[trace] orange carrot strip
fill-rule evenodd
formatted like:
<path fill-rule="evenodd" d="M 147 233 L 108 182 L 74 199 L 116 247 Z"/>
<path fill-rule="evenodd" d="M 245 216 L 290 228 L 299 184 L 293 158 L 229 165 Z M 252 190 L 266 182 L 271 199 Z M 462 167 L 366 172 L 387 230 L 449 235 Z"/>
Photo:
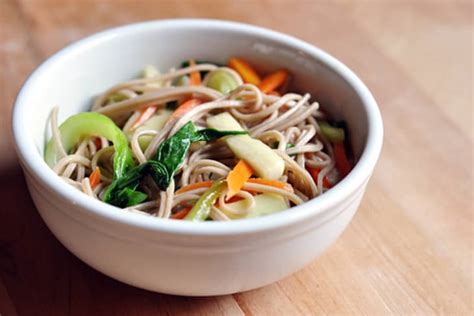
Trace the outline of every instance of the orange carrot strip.
<path fill-rule="evenodd" d="M 201 85 L 201 76 L 199 71 L 194 71 L 190 73 L 190 85 L 194 86 L 198 86 Z M 196 63 L 192 58 L 189 62 L 190 67 L 191 66 L 195 66 L 196 64 Z"/>
<path fill-rule="evenodd" d="M 242 78 L 245 83 L 251 83 L 249 84 L 259 85 L 261 81 L 260 77 L 259 76 L 255 70 L 249 64 L 243 60 L 238 58 L 230 58 L 229 61 L 229 67 L 230 67 L 238 72 Z"/>
<path fill-rule="evenodd" d="M 179 219 L 179 220 L 184 218 L 189 212 L 192 208 L 193 207 L 187 207 L 173 214 L 170 218 L 175 219 Z"/>
<path fill-rule="evenodd" d="M 334 151 L 334 155 L 336 167 L 339 171 L 340 172 L 342 177 L 344 177 L 349 173 L 352 168 L 351 164 L 348 160 L 343 141 L 339 143 L 334 143 L 333 145 Z"/>
<path fill-rule="evenodd" d="M 213 183 L 213 181 L 202 181 L 204 182 L 199 182 L 188 185 L 181 188 L 174 193 L 179 194 L 186 192 L 201 188 L 210 187 Z"/>
<path fill-rule="evenodd" d="M 143 110 L 142 110 L 140 115 L 134 123 L 133 122 L 132 129 L 134 129 L 145 122 L 146 121 L 157 111 L 157 107 L 155 106 L 150 106 Z"/>
<path fill-rule="evenodd" d="M 317 183 L 319 174 L 321 170 L 322 169 L 314 168 L 316 167 L 307 166 L 306 169 L 308 170 L 312 177 L 315 183 Z M 331 188 L 332 187 L 332 183 L 328 180 L 327 176 L 324 176 L 323 179 L 323 187 L 327 188 Z"/>
<path fill-rule="evenodd" d="M 247 180 L 251 177 L 254 172 L 251 166 L 247 164 L 244 160 L 240 160 L 237 164 L 233 169 L 233 170 L 229 172 L 226 179 L 228 187 L 228 192 L 226 196 L 226 201 L 234 196 L 240 191 Z"/>
<path fill-rule="evenodd" d="M 101 174 L 99 167 L 96 167 L 94 171 L 90 174 L 89 178 L 90 184 L 93 190 L 100 182 Z"/>
<path fill-rule="evenodd" d="M 180 117 L 193 108 L 201 104 L 203 102 L 202 101 L 198 99 L 192 98 L 182 103 L 172 114 L 168 120 L 170 122 L 174 121 L 175 120 Z"/>
<path fill-rule="evenodd" d="M 287 183 L 280 181 L 267 179 L 259 178 L 251 178 L 247 180 L 248 183 L 252 183 L 259 184 L 276 187 L 277 188 L 286 190 L 290 192 L 293 192 L 293 188 Z"/>
<path fill-rule="evenodd" d="M 287 80 L 288 76 L 288 72 L 285 70 L 279 70 L 265 77 L 258 86 L 262 92 L 267 93 L 268 93 L 275 90 L 279 87 Z"/>

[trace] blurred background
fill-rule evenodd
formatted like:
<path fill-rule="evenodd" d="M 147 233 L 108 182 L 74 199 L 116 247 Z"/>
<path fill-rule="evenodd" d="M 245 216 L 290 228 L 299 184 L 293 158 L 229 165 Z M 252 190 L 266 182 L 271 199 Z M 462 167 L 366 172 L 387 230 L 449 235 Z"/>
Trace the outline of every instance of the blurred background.
<path fill-rule="evenodd" d="M 431 314 L 436 312 L 457 315 L 466 315 L 472 312 L 473 204 L 473 105 L 472 101 L 473 49 L 473 4 L 469 1 L 293 1 L 289 0 L 221 1 L 196 0 L 164 1 L 86 1 L 0 0 L 0 225 L 0 315 L 20 315 L 203 314 L 253 315 L 344 314 Z M 385 126 L 385 141 L 382 156 L 361 207 L 350 227 L 331 249 L 305 269 L 275 284 L 254 291 L 223 297 L 197 299 L 156 294 L 126 286 L 91 269 L 73 256 L 52 236 L 39 217 L 28 195 L 12 143 L 10 119 L 13 101 L 21 85 L 31 71 L 54 52 L 81 38 L 110 27 L 146 20 L 186 17 L 223 19 L 243 22 L 274 29 L 302 39 L 329 52 L 355 71 L 374 94 L 381 108 Z"/>

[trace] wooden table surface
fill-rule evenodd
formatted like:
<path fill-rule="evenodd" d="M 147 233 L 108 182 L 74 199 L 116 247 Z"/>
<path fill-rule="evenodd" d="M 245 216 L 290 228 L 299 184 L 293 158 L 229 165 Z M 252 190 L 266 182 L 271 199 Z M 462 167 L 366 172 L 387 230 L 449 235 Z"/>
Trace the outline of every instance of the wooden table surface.
<path fill-rule="evenodd" d="M 0 225 L 0 315 L 116 315 L 197 314 L 255 315 L 362 314 L 374 315 L 397 314 L 427 314 L 472 315 L 473 307 L 473 60 L 473 5 L 469 2 L 418 2 L 414 0 L 396 3 L 360 2 L 353 4 L 349 2 L 283 1 L 205 1 L 197 0 L 163 1 L 40 1 L 0 0 Z M 14 98 L 26 76 L 45 58 L 71 42 L 105 28 L 138 21 L 176 17 L 203 17 L 235 20 L 272 28 L 298 37 L 322 48 L 339 58 L 360 75 L 378 100 L 384 120 L 385 136 L 382 155 L 357 215 L 342 236 L 327 252 L 298 273 L 267 287 L 229 296 L 200 298 L 178 297 L 144 291 L 115 281 L 88 267 L 70 253 L 53 237 L 40 218 L 28 194 L 12 143 L 10 116 Z"/>

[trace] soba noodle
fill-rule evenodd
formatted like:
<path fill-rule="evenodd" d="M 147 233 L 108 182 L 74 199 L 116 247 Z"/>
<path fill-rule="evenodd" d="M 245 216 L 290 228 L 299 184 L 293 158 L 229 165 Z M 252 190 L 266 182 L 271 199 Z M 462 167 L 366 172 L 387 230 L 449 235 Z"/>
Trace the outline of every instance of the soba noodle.
<path fill-rule="evenodd" d="M 246 216 L 256 207 L 257 196 L 264 194 L 280 196 L 288 208 L 298 205 L 323 193 L 330 188 L 325 183 L 330 180 L 331 186 L 337 183 L 343 176 L 336 166 L 335 155 L 331 143 L 320 130 L 319 121 L 328 117 L 309 94 L 287 93 L 280 89 L 280 93 L 265 93 L 255 85 L 245 83 L 240 74 L 232 69 L 208 63 L 188 66 L 161 74 L 156 71 L 151 75 L 115 85 L 96 98 L 91 110 L 111 118 L 128 138 L 130 150 L 137 165 L 146 164 L 156 153 L 165 140 L 169 139 L 190 121 L 199 129 L 207 127 L 206 122 L 210 117 L 226 112 L 232 116 L 253 139 L 258 139 L 271 149 L 284 164 L 284 171 L 276 182 L 285 184 L 279 188 L 269 181 L 245 182 L 231 201 L 226 198 L 230 190 L 224 186 L 211 207 L 208 219 L 223 221 Z M 225 179 L 234 168 L 239 160 L 234 152 L 221 140 L 193 143 L 166 189 L 160 189 L 151 176 L 146 176 L 140 183 L 138 189 L 147 195 L 147 201 L 124 208 L 129 211 L 164 218 L 174 217 L 181 211 L 190 209 L 218 179 Z M 115 179 L 114 168 L 115 145 L 105 138 L 97 135 L 83 139 L 68 151 L 63 144 L 58 119 L 58 107 L 52 111 L 51 119 L 52 141 L 56 148 L 57 160 L 52 170 L 67 183 L 96 199 L 103 199 L 106 191 Z M 199 99 L 201 103 L 184 112 L 175 119 L 168 119 L 161 128 L 147 128 L 147 124 L 136 124 L 147 108 L 156 107 L 155 115 L 162 115 L 173 101 L 180 104 L 191 98 Z M 227 94 L 207 86 L 212 75 L 217 73 L 224 74 L 238 86 Z M 200 85 L 177 85 L 178 80 L 184 81 L 191 73 L 206 72 Z M 100 170 L 100 180 L 92 182 L 92 172 Z M 242 207 L 237 210 L 231 205 L 239 200 Z M 315 175 L 308 170 L 319 170 Z M 197 183 L 210 183 L 201 187 Z"/>

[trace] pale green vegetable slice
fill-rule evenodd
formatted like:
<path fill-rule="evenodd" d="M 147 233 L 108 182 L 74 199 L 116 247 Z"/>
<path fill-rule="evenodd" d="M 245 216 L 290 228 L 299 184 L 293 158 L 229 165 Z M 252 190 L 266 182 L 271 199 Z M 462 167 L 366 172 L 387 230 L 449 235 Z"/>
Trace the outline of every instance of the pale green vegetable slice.
<path fill-rule="evenodd" d="M 343 142 L 345 139 L 345 132 L 343 128 L 338 128 L 330 125 L 328 122 L 324 121 L 319 121 L 321 122 L 318 122 L 320 129 L 321 132 L 327 140 L 334 143 Z"/>
<path fill-rule="evenodd" d="M 172 111 L 165 109 L 160 110 L 154 115 L 137 128 L 129 131 L 127 133 L 128 138 L 130 139 L 136 131 L 141 132 L 139 131 L 149 130 L 160 131 L 163 127 L 171 115 Z M 145 135 L 140 137 L 138 141 L 142 150 L 146 150 L 148 146 L 153 138 L 153 136 Z"/>
<path fill-rule="evenodd" d="M 153 65 L 146 65 L 143 70 L 143 78 L 151 78 L 156 77 L 161 74 L 160 73 Z"/>
<path fill-rule="evenodd" d="M 222 210 L 228 217 L 232 219 L 249 218 L 253 218 L 263 216 L 274 213 L 282 211 L 289 208 L 283 197 L 275 194 L 269 193 L 264 193 L 254 196 L 255 204 L 253 208 L 248 208 L 247 201 L 243 200 L 227 204 L 228 209 L 229 208 L 234 212 L 230 212 Z M 244 214 L 246 215 L 239 215 Z"/>
<path fill-rule="evenodd" d="M 186 75 L 184 75 L 178 78 L 174 81 L 174 86 L 178 86 L 179 87 L 184 86 L 188 86 L 190 85 L 190 81 L 188 76 Z"/>
<path fill-rule="evenodd" d="M 152 65 L 146 65 L 143 70 L 142 76 L 146 79 L 149 79 L 157 77 L 161 74 L 160 73 L 158 69 Z M 162 82 L 160 81 L 156 81 L 151 83 L 146 84 L 146 86 L 154 88 L 158 88 L 162 87 Z"/>
<path fill-rule="evenodd" d="M 114 157 L 114 179 L 120 178 L 128 169 L 134 166 L 133 156 L 128 146 L 127 138 L 120 128 L 118 128 L 112 120 L 106 116 L 95 112 L 83 112 L 71 116 L 60 125 L 59 129 L 62 145 L 67 153 L 77 144 L 83 140 L 93 136 L 101 136 L 113 142 L 115 152 Z M 50 167 L 53 167 L 57 162 L 59 158 L 57 145 L 52 138 L 47 144 L 45 150 L 45 160 Z"/>
<path fill-rule="evenodd" d="M 228 72 L 220 70 L 212 71 L 208 76 L 206 86 L 215 90 L 219 91 L 224 94 L 228 94 L 231 91 L 238 87 L 238 83 Z"/>
<path fill-rule="evenodd" d="M 244 160 L 254 169 L 256 174 L 260 177 L 267 179 L 278 180 L 283 174 L 285 166 L 283 159 L 268 146 L 264 143 L 247 135 L 239 135 L 235 136 L 229 136 L 224 139 L 226 143 L 233 153 L 239 158 Z M 207 124 L 209 128 L 213 128 L 218 130 L 239 131 L 243 130 L 239 123 L 226 111 L 215 116 L 212 116 L 207 119 Z"/>

